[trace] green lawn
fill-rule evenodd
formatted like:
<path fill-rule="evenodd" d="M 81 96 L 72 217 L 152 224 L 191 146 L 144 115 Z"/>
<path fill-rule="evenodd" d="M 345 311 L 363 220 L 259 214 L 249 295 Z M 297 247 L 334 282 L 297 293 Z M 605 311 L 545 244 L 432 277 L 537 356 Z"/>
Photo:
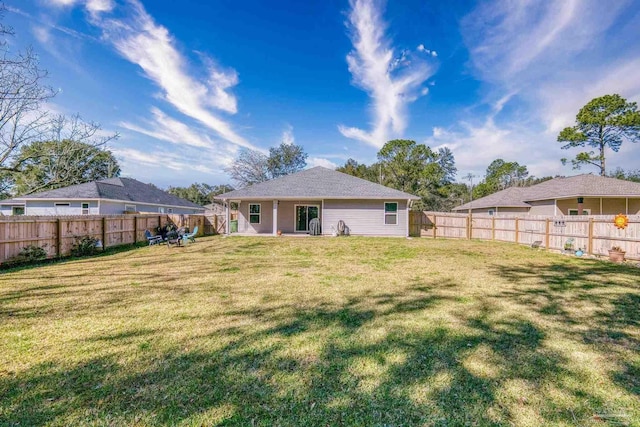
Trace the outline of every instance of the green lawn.
<path fill-rule="evenodd" d="M 184 248 L 148 247 L 107 255 L 0 273 L 0 425 L 69 425 L 120 426 L 172 425 L 433 426 L 480 425 L 515 426 L 565 425 L 596 426 L 640 425 L 640 268 L 563 256 L 509 244 L 445 240 L 350 238 L 230 238 L 210 237 Z"/>

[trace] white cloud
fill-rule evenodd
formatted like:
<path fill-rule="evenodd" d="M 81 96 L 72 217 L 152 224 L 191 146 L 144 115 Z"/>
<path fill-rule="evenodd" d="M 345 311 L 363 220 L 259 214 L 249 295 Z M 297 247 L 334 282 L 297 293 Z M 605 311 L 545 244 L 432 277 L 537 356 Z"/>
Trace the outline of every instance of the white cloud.
<path fill-rule="evenodd" d="M 288 125 L 282 133 L 281 142 L 288 145 L 291 145 L 295 143 L 295 138 L 293 132 L 293 127 L 290 125 Z"/>
<path fill-rule="evenodd" d="M 91 22 L 102 30 L 104 39 L 111 44 L 124 58 L 137 65 L 144 71 L 144 75 L 162 90 L 161 97 L 182 113 L 198 121 L 208 128 L 214 131 L 224 139 L 237 145 L 252 149 L 257 149 L 232 129 L 231 125 L 212 111 L 212 108 L 233 114 L 237 112 L 237 102 L 235 96 L 228 91 L 239 82 L 237 74 L 233 69 L 224 69 L 206 57 L 203 60 L 208 72 L 207 81 L 200 81 L 189 73 L 189 63 L 176 47 L 176 42 L 167 29 L 155 23 L 138 0 L 130 0 L 127 4 L 128 9 L 125 18 L 120 19 L 94 15 Z M 98 10 L 104 2 L 92 2 L 94 10 Z"/>
<path fill-rule="evenodd" d="M 618 93 L 631 100 L 640 100 L 640 80 L 632 77 L 640 65 L 637 55 L 637 45 L 617 42 L 638 37 L 637 25 L 626 29 L 616 26 L 618 18 L 629 11 L 625 9 L 631 2 L 600 2 L 596 0 L 569 0 L 561 2 L 550 2 L 497 0 L 483 3 L 461 21 L 461 31 L 470 53 L 471 72 L 481 81 L 486 98 L 481 102 L 490 107 L 484 118 L 478 118 L 476 108 L 470 110 L 474 117 L 469 117 L 451 127 L 449 132 L 436 128 L 430 142 L 438 141 L 451 147 L 461 174 L 467 169 L 484 171 L 489 162 L 498 157 L 528 165 L 531 173 L 538 175 L 554 175 L 560 173 L 572 173 L 568 166 L 563 168 L 558 160 L 562 157 L 571 157 L 578 152 L 561 150 L 556 140 L 558 132 L 566 126 L 573 125 L 578 110 L 593 98 L 611 93 Z M 610 165 L 624 164 L 628 159 L 612 155 Z M 636 164 L 640 158 L 636 153 Z"/>
<path fill-rule="evenodd" d="M 433 73 L 433 69 L 425 61 L 411 55 L 409 51 L 403 50 L 398 57 L 394 57 L 394 50 L 385 34 L 386 26 L 378 6 L 373 0 L 351 0 L 348 26 L 351 33 L 351 38 L 354 49 L 347 55 L 347 62 L 355 85 L 367 92 L 372 99 L 373 127 L 370 132 L 358 128 L 339 125 L 338 129 L 346 137 L 367 143 L 379 148 L 393 135 L 401 135 L 407 125 L 407 105 L 417 99 L 421 94 L 421 86 Z"/>
<path fill-rule="evenodd" d="M 50 6 L 66 7 L 75 6 L 79 4 L 84 6 L 89 13 L 95 16 L 96 15 L 103 12 L 109 12 L 114 9 L 115 5 L 113 0 L 48 0 Z"/>
<path fill-rule="evenodd" d="M 311 157 L 307 159 L 307 163 L 308 167 L 312 167 L 321 166 L 330 169 L 334 169 L 338 167 L 339 166 L 335 163 L 325 158 L 317 157 Z"/>

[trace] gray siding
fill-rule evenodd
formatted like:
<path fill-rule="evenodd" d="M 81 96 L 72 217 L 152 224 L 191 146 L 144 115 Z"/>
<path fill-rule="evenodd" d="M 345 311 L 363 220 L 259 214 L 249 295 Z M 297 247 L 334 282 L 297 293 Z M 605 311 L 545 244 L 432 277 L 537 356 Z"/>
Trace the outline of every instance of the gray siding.
<path fill-rule="evenodd" d="M 322 222 L 322 201 L 318 200 L 316 201 L 280 201 L 278 205 L 278 229 L 285 233 L 295 233 L 295 205 L 314 205 L 319 207 L 320 219 Z"/>
<path fill-rule="evenodd" d="M 336 227 L 339 220 L 343 220 L 349 228 L 352 235 L 393 236 L 407 236 L 407 200 L 324 200 L 324 223 L 323 234 L 331 234 L 332 231 L 331 226 Z M 384 225 L 384 202 L 398 202 L 398 225 Z"/>
<path fill-rule="evenodd" d="M 273 203 L 270 201 L 247 201 L 243 200 L 240 204 L 238 211 L 238 233 L 273 233 Z M 249 223 L 249 204 L 253 204 L 255 203 L 261 205 L 261 219 L 260 224 L 253 224 Z"/>
<path fill-rule="evenodd" d="M 89 214 L 94 215 L 98 214 L 98 205 L 97 201 L 73 201 L 63 200 L 55 201 L 33 200 L 26 201 L 25 215 L 36 216 L 54 216 L 77 215 L 82 215 L 82 203 L 89 203 Z M 56 203 L 69 203 L 69 206 L 55 206 Z"/>

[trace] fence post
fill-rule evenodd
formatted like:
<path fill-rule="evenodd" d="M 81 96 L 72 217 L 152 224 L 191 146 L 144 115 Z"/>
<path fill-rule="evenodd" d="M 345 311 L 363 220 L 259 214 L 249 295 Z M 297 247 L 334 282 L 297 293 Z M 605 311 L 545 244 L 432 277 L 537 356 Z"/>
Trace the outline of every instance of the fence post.
<path fill-rule="evenodd" d="M 519 217 L 516 217 L 515 220 L 515 243 L 518 244 L 519 242 Z"/>
<path fill-rule="evenodd" d="M 546 250 L 549 250 L 550 234 L 550 219 L 548 218 L 546 219 L 545 236 L 545 246 Z"/>
<path fill-rule="evenodd" d="M 57 243 L 56 248 L 58 257 L 62 257 L 62 227 L 61 220 L 59 217 L 57 220 Z"/>
<path fill-rule="evenodd" d="M 134 215 L 134 232 L 133 243 L 136 244 L 137 242 L 138 224 L 138 219 L 137 215 Z"/>
<path fill-rule="evenodd" d="M 472 236 L 472 214 L 469 214 L 467 218 L 467 228 L 468 240 L 471 240 Z"/>
<path fill-rule="evenodd" d="M 589 218 L 588 231 L 588 242 L 587 253 L 588 255 L 592 255 L 593 251 L 593 225 L 594 223 L 593 218 Z"/>
<path fill-rule="evenodd" d="M 492 241 L 495 240 L 495 216 L 492 216 Z"/>
<path fill-rule="evenodd" d="M 103 250 L 106 249 L 107 245 L 107 219 L 105 215 L 102 219 L 102 234 L 103 246 Z"/>
<path fill-rule="evenodd" d="M 436 227 L 437 221 L 437 217 L 434 213 L 433 220 L 433 238 L 436 239 L 437 235 L 437 225 Z"/>

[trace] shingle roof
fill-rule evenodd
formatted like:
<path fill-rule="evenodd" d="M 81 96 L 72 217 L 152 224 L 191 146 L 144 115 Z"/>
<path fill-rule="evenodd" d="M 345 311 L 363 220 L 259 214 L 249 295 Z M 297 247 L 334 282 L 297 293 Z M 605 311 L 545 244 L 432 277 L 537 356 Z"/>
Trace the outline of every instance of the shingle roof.
<path fill-rule="evenodd" d="M 419 200 L 419 197 L 343 173 L 318 166 L 313 168 L 272 180 L 252 185 L 243 189 L 233 191 L 216 196 L 215 199 L 225 200 L 260 199 L 345 199 L 406 199 Z"/>
<path fill-rule="evenodd" d="M 134 202 L 204 209 L 202 207 L 192 202 L 173 195 L 159 189 L 151 185 L 143 183 L 131 178 L 111 178 L 108 179 L 75 185 L 58 189 L 41 192 L 14 198 L 13 201 L 19 201 L 35 199 L 106 199 L 128 201 Z"/>
<path fill-rule="evenodd" d="M 530 187 L 512 187 L 457 207 L 452 210 L 462 210 L 499 207 L 531 207 L 527 202 L 533 201 L 579 197 L 640 197 L 640 183 L 588 174 L 583 174 L 570 177 L 555 178 Z"/>

